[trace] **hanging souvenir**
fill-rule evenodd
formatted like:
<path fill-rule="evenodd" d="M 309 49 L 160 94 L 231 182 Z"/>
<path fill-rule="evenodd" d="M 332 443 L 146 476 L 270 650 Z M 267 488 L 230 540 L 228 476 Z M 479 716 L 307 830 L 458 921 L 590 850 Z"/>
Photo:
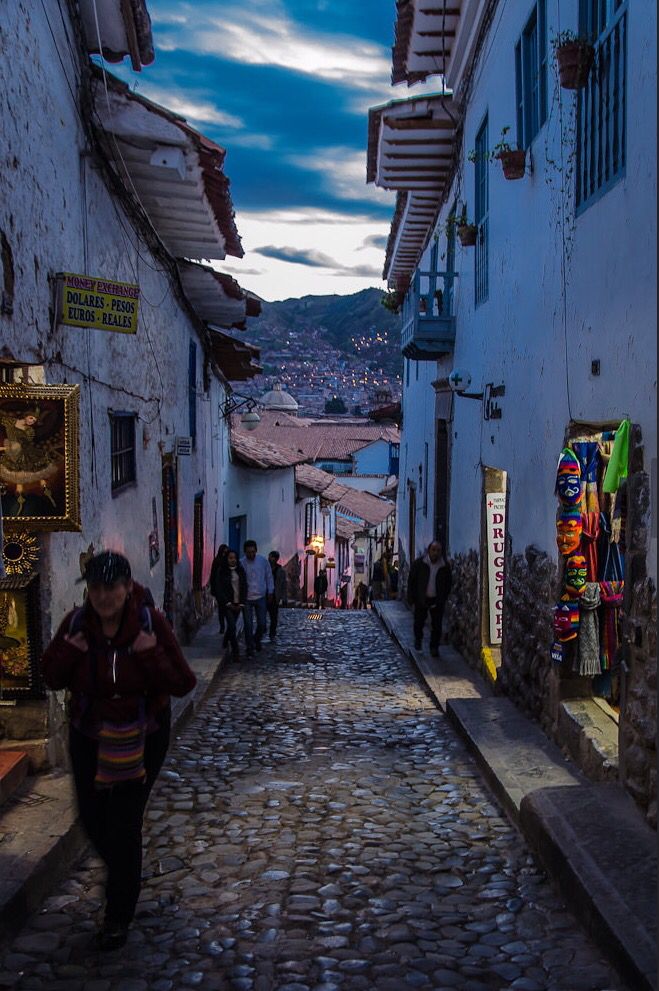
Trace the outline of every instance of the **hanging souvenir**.
<path fill-rule="evenodd" d="M 605 581 L 599 583 L 601 603 L 603 607 L 601 623 L 600 648 L 601 667 L 603 671 L 611 670 L 619 643 L 619 612 L 623 605 L 624 589 L 624 581 Z"/>
<path fill-rule="evenodd" d="M 578 598 L 583 595 L 587 582 L 587 567 L 586 558 L 580 554 L 569 557 L 566 563 L 564 582 L 564 593 L 573 598 Z"/>
<path fill-rule="evenodd" d="M 616 492 L 622 479 L 627 477 L 628 470 L 629 446 L 631 423 L 630 419 L 625 419 L 620 424 L 615 433 L 615 438 L 613 448 L 603 483 L 603 491 L 609 493 Z"/>
<path fill-rule="evenodd" d="M 590 512 L 582 515 L 582 531 L 581 548 L 587 561 L 587 579 L 590 583 L 598 581 L 598 543 L 600 532 L 600 513 Z"/>
<path fill-rule="evenodd" d="M 564 644 L 577 638 L 579 627 L 579 600 L 568 595 L 564 595 L 554 607 L 553 624 L 555 638 L 559 643 Z"/>
<path fill-rule="evenodd" d="M 577 506 L 573 507 L 560 506 L 557 515 L 557 545 L 561 555 L 568 555 L 579 550 L 582 533 L 582 523 L 581 512 Z"/>
<path fill-rule="evenodd" d="M 597 484 L 599 460 L 599 445 L 597 441 L 574 441 L 572 446 L 579 461 L 581 472 L 581 506 L 582 512 L 596 512 L 600 510 Z"/>
<path fill-rule="evenodd" d="M 575 454 L 570 448 L 566 447 L 560 454 L 558 464 L 555 491 L 562 504 L 568 506 L 577 504 L 581 497 L 581 470 L 579 462 Z"/>
<path fill-rule="evenodd" d="M 598 582 L 587 582 L 579 598 L 580 618 L 577 655 L 575 659 L 575 670 L 580 676 L 592 677 L 601 674 L 599 624 L 597 610 L 600 604 L 600 590 Z"/>

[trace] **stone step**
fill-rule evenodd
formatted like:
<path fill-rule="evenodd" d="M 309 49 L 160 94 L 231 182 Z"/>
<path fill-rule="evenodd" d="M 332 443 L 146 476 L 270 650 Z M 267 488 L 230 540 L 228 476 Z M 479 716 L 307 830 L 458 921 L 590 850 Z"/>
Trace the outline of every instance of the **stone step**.
<path fill-rule="evenodd" d="M 560 739 L 564 741 L 570 755 L 589 778 L 594 781 L 616 781 L 618 777 L 618 725 L 613 717 L 594 699 L 566 699 L 559 705 L 558 724 Z"/>
<path fill-rule="evenodd" d="M 15 750 L 0 750 L 0 806 L 17 790 L 28 774 L 29 764 L 28 756 L 25 751 Z"/>

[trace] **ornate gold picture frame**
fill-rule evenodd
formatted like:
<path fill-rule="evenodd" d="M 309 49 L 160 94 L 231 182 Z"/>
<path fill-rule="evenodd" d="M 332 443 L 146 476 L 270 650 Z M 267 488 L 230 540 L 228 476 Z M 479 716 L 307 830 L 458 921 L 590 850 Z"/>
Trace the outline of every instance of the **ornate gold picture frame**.
<path fill-rule="evenodd" d="M 45 696 L 39 667 L 42 649 L 41 640 L 39 596 L 39 580 L 37 575 L 8 577 L 0 580 L 0 699 L 39 698 Z"/>
<path fill-rule="evenodd" d="M 0 489 L 5 530 L 80 530 L 79 489 L 79 385 L 36 385 L 2 384 L 0 388 Z"/>

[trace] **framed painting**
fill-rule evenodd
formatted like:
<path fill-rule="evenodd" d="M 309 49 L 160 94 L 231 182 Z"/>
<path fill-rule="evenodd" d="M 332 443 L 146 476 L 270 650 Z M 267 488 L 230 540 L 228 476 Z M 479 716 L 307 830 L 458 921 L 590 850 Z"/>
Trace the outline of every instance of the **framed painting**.
<path fill-rule="evenodd" d="M 39 596 L 39 580 L 37 575 L 25 576 L 14 576 L 0 579 L 0 700 L 43 697 L 44 693 L 39 668 L 41 649 Z"/>
<path fill-rule="evenodd" d="M 1 384 L 0 389 L 0 487 L 3 519 L 5 530 L 80 530 L 79 491 L 79 386 Z"/>

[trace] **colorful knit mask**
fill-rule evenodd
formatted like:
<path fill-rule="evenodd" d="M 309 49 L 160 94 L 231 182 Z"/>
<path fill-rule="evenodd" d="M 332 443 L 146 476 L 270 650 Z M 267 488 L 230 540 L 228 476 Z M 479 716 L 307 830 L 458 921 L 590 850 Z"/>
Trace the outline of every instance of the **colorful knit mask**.
<path fill-rule="evenodd" d="M 579 461 L 573 451 L 566 447 L 561 453 L 558 464 L 556 486 L 556 494 L 563 504 L 569 506 L 579 503 L 581 496 L 581 469 Z"/>
<path fill-rule="evenodd" d="M 555 605 L 554 610 L 553 624 L 556 640 L 561 643 L 565 643 L 576 638 L 578 634 L 579 626 L 579 606 L 578 599 L 572 599 L 569 597 L 564 597 Z"/>
<path fill-rule="evenodd" d="M 557 516 L 557 543 L 559 551 L 563 555 L 568 555 L 579 550 L 582 533 L 582 522 L 580 510 L 576 507 L 562 507 L 559 508 Z"/>
<path fill-rule="evenodd" d="M 566 563 L 565 580 L 564 584 L 566 593 L 572 597 L 578 597 L 584 592 L 586 584 L 588 580 L 588 571 L 586 559 L 583 555 L 574 555 L 569 557 Z"/>

